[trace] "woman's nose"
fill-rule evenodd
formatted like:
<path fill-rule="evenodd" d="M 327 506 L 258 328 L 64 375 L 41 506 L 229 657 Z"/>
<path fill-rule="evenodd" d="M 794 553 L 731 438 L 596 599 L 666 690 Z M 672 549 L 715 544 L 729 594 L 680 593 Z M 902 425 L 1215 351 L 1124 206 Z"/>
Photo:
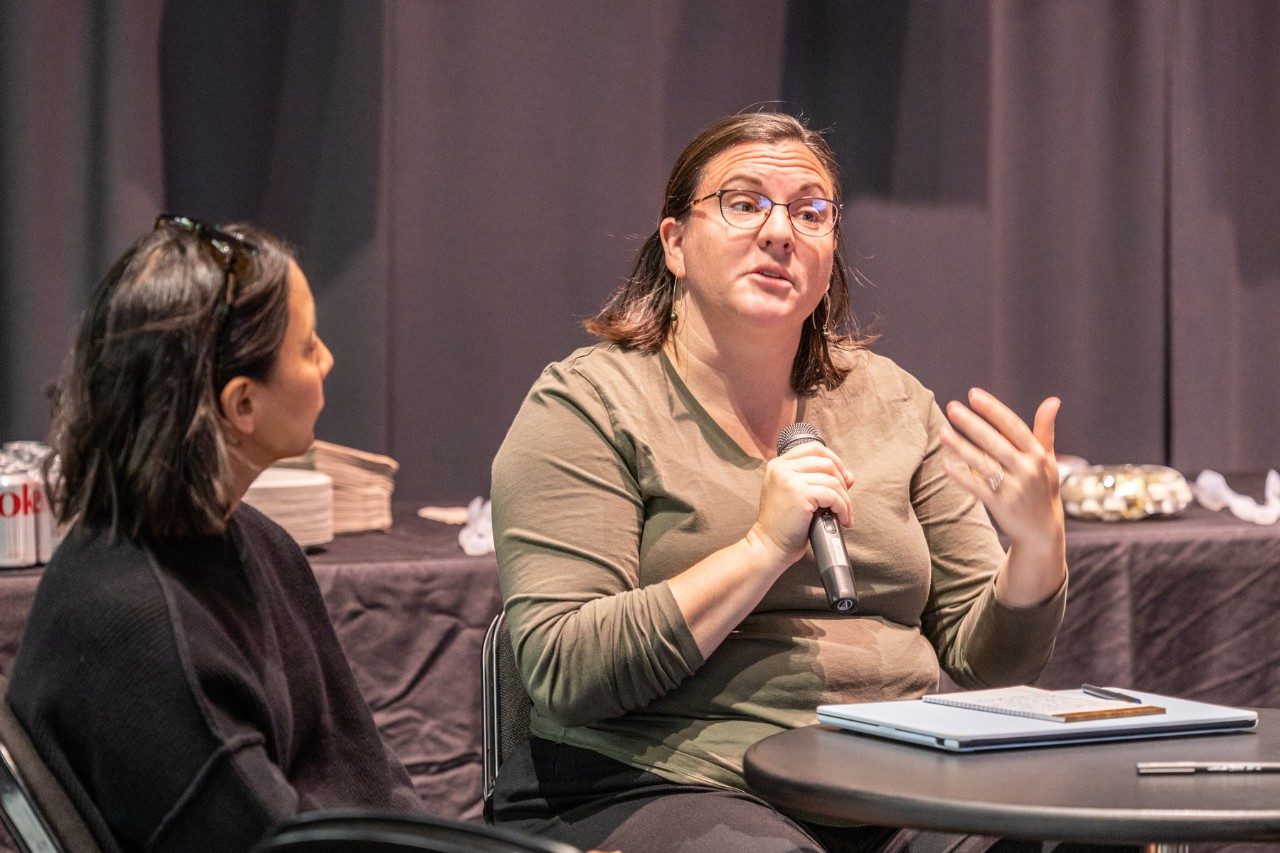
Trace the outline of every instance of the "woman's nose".
<path fill-rule="evenodd" d="M 321 361 L 322 376 L 327 376 L 334 364 L 334 357 L 327 346 L 322 341 L 320 344 L 323 351 Z"/>
<path fill-rule="evenodd" d="M 769 210 L 759 232 L 760 238 L 766 245 L 780 245 L 789 248 L 795 238 L 795 234 L 787 208 L 780 204 L 774 204 Z"/>

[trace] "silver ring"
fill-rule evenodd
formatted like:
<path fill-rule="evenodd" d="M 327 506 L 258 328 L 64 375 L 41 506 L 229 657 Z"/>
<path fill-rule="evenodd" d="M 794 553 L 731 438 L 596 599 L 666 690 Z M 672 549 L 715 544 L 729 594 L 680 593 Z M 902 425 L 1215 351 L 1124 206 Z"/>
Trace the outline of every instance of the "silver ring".
<path fill-rule="evenodd" d="M 987 484 L 992 492 L 997 492 L 1002 484 L 1005 474 L 1004 468 L 1000 467 L 995 473 L 985 478 Z"/>

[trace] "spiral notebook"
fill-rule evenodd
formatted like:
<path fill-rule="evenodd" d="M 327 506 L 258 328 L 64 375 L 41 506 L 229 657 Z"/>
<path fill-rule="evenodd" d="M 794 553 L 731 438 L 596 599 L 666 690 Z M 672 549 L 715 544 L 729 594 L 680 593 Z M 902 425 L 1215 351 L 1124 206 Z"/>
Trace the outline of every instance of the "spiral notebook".
<path fill-rule="evenodd" d="M 820 722 L 858 733 L 897 740 L 952 752 L 965 752 L 1103 741 L 1195 735 L 1248 730 L 1257 727 L 1256 712 L 1131 690 L 1125 690 L 1144 704 L 1165 709 L 1163 714 L 1098 718 L 1071 722 L 965 708 L 922 699 L 818 706 L 817 713 Z M 1056 691 L 1064 697 L 1085 697 L 1081 691 Z M 956 701 L 963 701 L 964 693 L 956 693 Z"/>
<path fill-rule="evenodd" d="M 1144 702 L 1138 703 L 1101 698 L 1077 692 L 1054 691 L 1022 685 L 995 689 L 928 695 L 921 698 L 925 702 L 994 713 L 1066 723 L 1134 716 L 1146 716 L 1165 713 L 1165 707 Z"/>

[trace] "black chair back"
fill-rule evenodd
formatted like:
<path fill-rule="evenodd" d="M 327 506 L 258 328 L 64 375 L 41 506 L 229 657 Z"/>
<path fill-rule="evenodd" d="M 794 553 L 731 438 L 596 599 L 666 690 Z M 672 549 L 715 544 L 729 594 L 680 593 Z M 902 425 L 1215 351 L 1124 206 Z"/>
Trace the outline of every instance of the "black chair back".
<path fill-rule="evenodd" d="M 56 853 L 62 851 L 97 853 L 100 849 L 75 806 L 43 761 L 7 702 L 8 680 L 0 675 L 0 817 L 20 852 Z"/>
<path fill-rule="evenodd" d="M 530 718 L 532 706 L 520 676 L 505 619 L 505 612 L 500 612 L 491 622 L 482 645 L 483 777 L 483 799 L 487 816 L 489 811 L 498 769 L 511 750 L 530 738 Z"/>
<path fill-rule="evenodd" d="M 423 853 L 581 853 L 575 848 L 561 843 L 488 826 L 429 816 L 362 810 L 342 810 L 305 814 L 286 822 L 254 848 L 253 853 Z"/>

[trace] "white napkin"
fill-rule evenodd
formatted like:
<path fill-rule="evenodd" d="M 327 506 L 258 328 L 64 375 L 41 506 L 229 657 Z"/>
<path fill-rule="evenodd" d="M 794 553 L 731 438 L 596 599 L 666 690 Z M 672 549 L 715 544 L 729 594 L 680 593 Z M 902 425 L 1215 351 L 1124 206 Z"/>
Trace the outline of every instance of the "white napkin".
<path fill-rule="evenodd" d="M 425 519 L 451 525 L 464 525 L 468 519 L 468 507 L 440 506 L 429 505 L 421 508 L 417 511 L 417 515 Z"/>
<path fill-rule="evenodd" d="M 1275 524 L 1280 518 L 1280 473 L 1273 469 L 1268 472 L 1264 487 L 1264 503 L 1260 504 L 1251 497 L 1237 493 L 1228 486 L 1222 474 L 1209 470 L 1202 471 L 1192 486 L 1193 493 L 1197 501 L 1206 508 L 1215 511 L 1227 508 L 1233 515 L 1242 520 L 1264 525 Z"/>
<path fill-rule="evenodd" d="M 467 505 L 467 520 L 458 536 L 459 543 L 466 554 L 470 556 L 477 556 L 494 553 L 491 508 L 491 502 L 480 497 L 476 497 Z"/>

